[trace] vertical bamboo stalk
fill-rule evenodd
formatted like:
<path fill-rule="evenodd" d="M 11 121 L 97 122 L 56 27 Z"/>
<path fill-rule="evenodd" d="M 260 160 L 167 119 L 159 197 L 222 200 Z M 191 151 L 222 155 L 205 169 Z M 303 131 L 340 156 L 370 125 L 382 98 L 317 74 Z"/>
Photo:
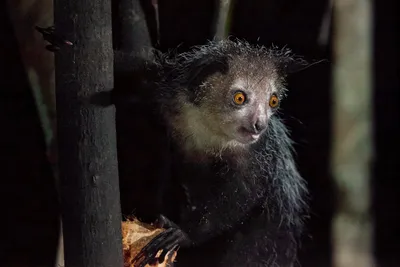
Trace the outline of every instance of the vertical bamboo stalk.
<path fill-rule="evenodd" d="M 144 11 L 139 0 L 113 0 L 116 5 L 117 5 L 115 17 L 114 18 L 116 22 L 113 30 L 117 37 L 114 43 L 116 50 L 121 50 L 127 52 L 132 52 L 132 51 L 145 53 L 149 49 L 151 48 L 151 43 L 149 30 L 148 28 Z"/>
<path fill-rule="evenodd" d="M 371 220 L 370 189 L 371 162 L 373 157 L 372 128 L 372 74 L 371 70 L 372 52 L 372 22 L 371 1 L 365 0 L 334 0 L 334 56 L 333 117 L 332 169 L 337 191 L 337 203 L 336 213 L 333 223 L 333 259 L 335 267 L 374 267 L 374 260 L 372 254 L 372 234 L 373 229 Z"/>
<path fill-rule="evenodd" d="M 217 13 L 214 25 L 215 29 L 214 30 L 214 35 L 216 40 L 222 40 L 226 38 L 228 34 L 229 30 L 229 17 L 231 12 L 232 4 L 233 0 L 216 0 L 219 4 L 217 9 Z"/>

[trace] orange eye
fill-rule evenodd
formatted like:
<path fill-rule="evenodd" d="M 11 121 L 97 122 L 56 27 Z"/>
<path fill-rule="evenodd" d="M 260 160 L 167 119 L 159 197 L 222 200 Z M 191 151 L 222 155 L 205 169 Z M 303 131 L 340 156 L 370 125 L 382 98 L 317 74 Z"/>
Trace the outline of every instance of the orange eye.
<path fill-rule="evenodd" d="M 240 92 L 237 92 L 236 94 L 235 92 L 234 99 L 235 104 L 241 105 L 245 102 L 246 98 L 244 94 L 245 93 Z"/>
<path fill-rule="evenodd" d="M 272 95 L 269 101 L 269 106 L 273 108 L 276 108 L 279 104 L 279 99 L 276 95 Z"/>

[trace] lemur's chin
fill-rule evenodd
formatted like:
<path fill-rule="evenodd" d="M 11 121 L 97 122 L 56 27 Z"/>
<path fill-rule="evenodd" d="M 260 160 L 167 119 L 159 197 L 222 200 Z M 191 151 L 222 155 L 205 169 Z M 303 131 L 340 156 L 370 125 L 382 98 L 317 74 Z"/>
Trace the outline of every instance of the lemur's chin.
<path fill-rule="evenodd" d="M 244 138 L 237 138 L 237 141 L 244 145 L 248 145 L 256 143 L 259 139 L 259 136 L 256 137 L 254 136 L 250 137 Z"/>
<path fill-rule="evenodd" d="M 237 132 L 236 136 L 236 140 L 241 143 L 245 145 L 253 144 L 254 143 L 258 141 L 261 135 L 261 133 L 255 133 L 244 130 L 242 129 L 244 128 L 240 128 Z"/>

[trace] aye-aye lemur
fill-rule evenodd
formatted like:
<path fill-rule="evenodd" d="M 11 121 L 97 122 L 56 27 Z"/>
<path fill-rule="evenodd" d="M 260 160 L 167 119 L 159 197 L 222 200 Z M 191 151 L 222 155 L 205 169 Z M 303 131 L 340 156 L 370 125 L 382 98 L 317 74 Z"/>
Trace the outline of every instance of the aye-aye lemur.
<path fill-rule="evenodd" d="M 155 53 L 153 60 L 141 61 L 133 55 L 116 53 L 114 102 L 117 108 L 117 124 L 121 182 L 122 207 L 124 215 L 134 215 L 145 221 L 155 221 L 167 229 L 142 250 L 136 260 L 144 260 L 139 266 L 164 260 L 165 255 L 156 258 L 156 252 L 179 249 L 175 266 L 227 267 L 262 266 L 272 266 L 287 267 L 295 265 L 298 244 L 307 207 L 306 200 L 307 190 L 293 159 L 291 142 L 286 129 L 276 112 L 285 94 L 285 73 L 296 61 L 288 50 L 255 46 L 243 41 L 226 40 L 195 47 L 187 53 L 163 55 Z"/>

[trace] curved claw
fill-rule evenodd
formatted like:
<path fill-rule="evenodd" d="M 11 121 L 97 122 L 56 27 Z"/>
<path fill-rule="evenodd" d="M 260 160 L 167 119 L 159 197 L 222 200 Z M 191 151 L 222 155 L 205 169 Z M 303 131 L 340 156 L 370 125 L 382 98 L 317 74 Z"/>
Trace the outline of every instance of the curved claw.
<path fill-rule="evenodd" d="M 148 264 L 156 262 L 162 263 L 165 259 L 165 257 L 168 253 L 176 251 L 179 247 L 181 242 L 186 239 L 186 235 L 179 229 L 173 228 L 169 228 L 163 232 L 158 235 L 145 246 L 142 249 L 135 257 L 133 260 L 134 266 L 140 267 L 144 267 Z M 162 250 L 161 254 L 158 258 L 157 255 L 160 250 Z"/>

